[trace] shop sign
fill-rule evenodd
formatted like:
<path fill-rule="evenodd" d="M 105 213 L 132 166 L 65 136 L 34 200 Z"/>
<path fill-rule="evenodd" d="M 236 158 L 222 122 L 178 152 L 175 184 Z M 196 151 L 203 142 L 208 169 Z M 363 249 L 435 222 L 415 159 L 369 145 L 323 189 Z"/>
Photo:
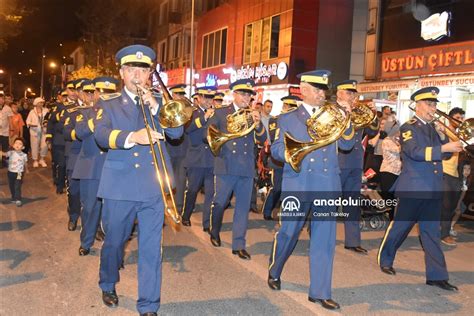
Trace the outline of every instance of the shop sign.
<path fill-rule="evenodd" d="M 453 87 L 470 86 L 474 87 L 474 74 L 469 74 L 467 75 L 443 76 L 432 76 L 416 79 L 374 82 L 365 82 L 359 83 L 357 87 L 360 94 L 369 93 L 406 90 L 413 90 L 431 86 L 442 87 Z"/>
<path fill-rule="evenodd" d="M 474 71 L 474 41 L 469 41 L 460 43 L 444 45 L 433 46 L 417 49 L 386 53 L 381 55 L 381 77 L 384 78 L 402 77 L 442 73 L 449 73 Z"/>
<path fill-rule="evenodd" d="M 230 73 L 230 78 L 231 82 L 241 79 L 253 79 L 257 83 L 266 83 L 270 82 L 271 77 L 276 76 L 279 80 L 283 80 L 287 77 L 288 73 L 288 66 L 285 62 L 281 62 L 278 64 L 275 63 L 266 65 L 268 64 L 261 63 L 254 67 L 249 65 L 245 66 L 241 66 L 239 69 L 230 71 L 228 68 L 224 69 L 224 73 Z"/>
<path fill-rule="evenodd" d="M 450 19 L 450 13 L 443 11 L 445 12 L 433 14 L 429 17 L 421 22 L 421 36 L 424 40 L 429 41 L 436 41 L 444 37 L 450 35 L 449 25 Z"/>

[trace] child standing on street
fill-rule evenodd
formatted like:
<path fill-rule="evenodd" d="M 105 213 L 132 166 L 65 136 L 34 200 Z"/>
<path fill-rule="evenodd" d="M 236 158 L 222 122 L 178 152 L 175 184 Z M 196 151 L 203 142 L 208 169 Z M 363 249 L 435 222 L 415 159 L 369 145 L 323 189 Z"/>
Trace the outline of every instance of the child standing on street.
<path fill-rule="evenodd" d="M 4 154 L 8 159 L 8 180 L 11 193 L 12 197 L 12 203 L 15 203 L 18 208 L 22 205 L 21 196 L 21 188 L 22 182 L 27 166 L 27 155 L 22 151 L 24 148 L 24 143 L 23 139 L 18 137 L 15 140 L 13 144 L 13 149 Z"/>

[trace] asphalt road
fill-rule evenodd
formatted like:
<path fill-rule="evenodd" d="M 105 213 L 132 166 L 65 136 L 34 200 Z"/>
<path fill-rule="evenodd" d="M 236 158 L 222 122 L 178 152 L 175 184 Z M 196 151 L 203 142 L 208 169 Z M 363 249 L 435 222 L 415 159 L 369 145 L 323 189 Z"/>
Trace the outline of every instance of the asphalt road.
<path fill-rule="evenodd" d="M 474 222 L 462 222 L 458 229 L 460 233 L 458 247 L 444 247 L 451 282 L 461 288 L 459 293 L 447 292 L 425 285 L 423 253 L 414 229 L 400 249 L 394 266 L 397 270 L 397 276 L 384 275 L 378 268 L 376 261 L 377 250 L 384 230 L 363 231 L 363 246 L 370 250 L 368 255 L 359 255 L 343 249 L 343 225 L 339 222 L 333 279 L 333 298 L 341 304 L 340 312 L 330 312 L 307 300 L 309 280 L 308 253 L 309 242 L 307 231 L 302 231 L 299 242 L 285 267 L 282 277 L 282 291 L 276 292 L 269 289 L 266 284 L 268 259 L 277 222 L 262 221 L 261 215 L 250 214 L 247 248 L 252 256 L 252 261 L 243 261 L 230 253 L 232 208 L 226 211 L 222 234 L 223 248 L 211 247 L 208 235 L 202 232 L 199 211 L 192 218 L 193 226 L 176 233 L 166 227 L 164 233 L 164 248 L 162 294 L 160 315 L 305 315 L 311 314 L 378 315 L 444 314 L 471 315 L 474 308 Z M 5 168 L 0 171 L 0 315 L 136 315 L 135 304 L 137 293 L 137 248 L 136 237 L 126 247 L 125 269 L 121 271 L 121 280 L 117 287 L 121 306 L 115 309 L 106 308 L 101 301 L 101 292 L 97 284 L 100 244 L 96 243 L 90 256 L 78 257 L 79 231 L 67 232 L 66 195 L 55 195 L 49 169 L 32 169 L 27 175 L 23 188 L 24 204 L 21 208 L 10 203 Z"/>

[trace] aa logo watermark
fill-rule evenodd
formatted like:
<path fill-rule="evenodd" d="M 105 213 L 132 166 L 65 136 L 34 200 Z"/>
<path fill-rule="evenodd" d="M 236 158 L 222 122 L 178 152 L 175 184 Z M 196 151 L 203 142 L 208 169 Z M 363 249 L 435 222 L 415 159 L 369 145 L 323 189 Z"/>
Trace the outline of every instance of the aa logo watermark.
<path fill-rule="evenodd" d="M 304 212 L 300 212 L 301 203 L 300 203 L 299 199 L 294 196 L 287 196 L 282 200 L 281 207 L 281 211 L 278 216 L 287 217 L 304 216 L 305 214 Z"/>

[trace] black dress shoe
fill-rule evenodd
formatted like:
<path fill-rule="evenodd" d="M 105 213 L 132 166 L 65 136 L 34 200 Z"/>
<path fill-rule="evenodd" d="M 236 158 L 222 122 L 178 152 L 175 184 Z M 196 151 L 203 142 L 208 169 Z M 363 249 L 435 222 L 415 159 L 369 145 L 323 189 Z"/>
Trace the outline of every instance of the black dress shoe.
<path fill-rule="evenodd" d="M 182 219 L 182 225 L 185 226 L 189 226 L 187 227 L 191 226 L 191 224 L 190 220 Z"/>
<path fill-rule="evenodd" d="M 267 283 L 269 287 L 273 290 L 281 290 L 281 280 L 282 279 L 278 278 L 277 279 L 273 278 L 269 273 Z"/>
<path fill-rule="evenodd" d="M 458 289 L 456 286 L 452 285 L 446 280 L 427 280 L 426 283 L 427 285 L 434 286 L 438 287 L 444 290 L 451 291 L 458 291 Z"/>
<path fill-rule="evenodd" d="M 203 232 L 205 232 L 209 234 L 211 234 L 210 228 L 203 228 Z"/>
<path fill-rule="evenodd" d="M 264 220 L 271 221 L 274 219 L 272 218 L 274 217 L 265 215 L 263 216 Z"/>
<path fill-rule="evenodd" d="M 75 231 L 77 227 L 77 220 L 75 221 L 69 220 L 68 225 L 68 230 L 71 231 Z"/>
<path fill-rule="evenodd" d="M 392 267 L 381 267 L 381 271 L 387 274 L 391 275 L 395 275 L 396 273 L 395 269 Z"/>
<path fill-rule="evenodd" d="M 244 249 L 240 249 L 242 250 L 232 250 L 232 252 L 234 255 L 238 255 L 239 258 L 246 260 L 250 260 L 251 258 L 250 254 Z"/>
<path fill-rule="evenodd" d="M 98 241 L 104 241 L 105 237 L 105 234 L 101 228 L 99 227 L 96 233 L 95 238 Z"/>
<path fill-rule="evenodd" d="M 140 316 L 155 316 L 158 314 L 155 312 L 148 312 L 144 313 L 141 313 Z"/>
<path fill-rule="evenodd" d="M 320 303 L 322 306 L 323 307 L 330 310 L 340 309 L 340 305 L 338 303 L 331 299 L 318 299 L 310 297 L 308 297 L 308 300 L 313 303 Z"/>
<path fill-rule="evenodd" d="M 79 255 L 81 256 L 85 256 L 89 255 L 90 251 L 90 249 L 82 248 L 84 247 L 80 246 L 79 251 Z"/>
<path fill-rule="evenodd" d="M 102 291 L 102 299 L 104 304 L 109 307 L 117 307 L 118 305 L 119 300 L 115 290 L 111 291 Z"/>
<path fill-rule="evenodd" d="M 369 252 L 366 249 L 361 247 L 362 246 L 352 247 L 345 247 L 347 246 L 343 247 L 348 250 L 349 250 L 359 253 L 366 254 Z"/>
<path fill-rule="evenodd" d="M 211 235 L 213 234 L 209 234 L 212 236 L 210 236 L 210 240 L 213 246 L 216 247 L 220 247 L 221 245 L 221 241 L 219 237 L 215 238 Z"/>

